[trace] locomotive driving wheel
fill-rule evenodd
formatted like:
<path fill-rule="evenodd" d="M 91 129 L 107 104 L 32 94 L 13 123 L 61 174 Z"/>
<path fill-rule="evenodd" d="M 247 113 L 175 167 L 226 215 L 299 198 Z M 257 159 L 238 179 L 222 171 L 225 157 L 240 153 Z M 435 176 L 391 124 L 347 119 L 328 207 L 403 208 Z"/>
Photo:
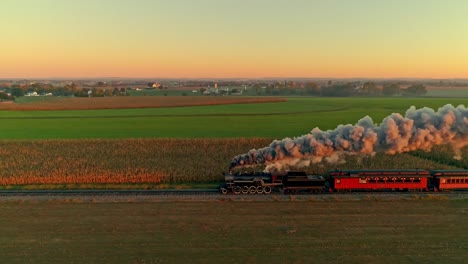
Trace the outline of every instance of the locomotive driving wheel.
<path fill-rule="evenodd" d="M 256 193 L 258 194 L 262 194 L 264 192 L 264 188 L 261 186 L 257 186 L 256 189 Z"/>
<path fill-rule="evenodd" d="M 228 192 L 229 191 L 225 188 L 221 188 L 220 190 L 223 195 L 226 195 Z"/>
<path fill-rule="evenodd" d="M 241 193 L 242 190 L 240 186 L 236 186 L 233 190 L 234 194 L 238 194 L 237 195 Z"/>
<path fill-rule="evenodd" d="M 272 188 L 270 186 L 267 186 L 263 187 L 263 192 L 266 194 L 268 194 L 272 192 Z"/>

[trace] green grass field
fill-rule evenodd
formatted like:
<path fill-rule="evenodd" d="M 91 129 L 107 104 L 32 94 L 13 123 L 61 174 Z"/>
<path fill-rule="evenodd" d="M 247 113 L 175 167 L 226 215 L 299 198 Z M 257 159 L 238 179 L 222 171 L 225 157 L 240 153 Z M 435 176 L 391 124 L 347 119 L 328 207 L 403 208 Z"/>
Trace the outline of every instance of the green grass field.
<path fill-rule="evenodd" d="M 21 200 L 0 202 L 0 233 L 0 253 L 3 263 L 219 263 L 432 263 L 465 263 L 468 256 L 468 231 L 465 227 L 468 210 L 468 200 L 407 200 L 385 201 L 362 200 L 358 201 L 248 201 L 140 201 L 118 202 L 86 201 L 75 198 L 71 200 Z"/>
<path fill-rule="evenodd" d="M 381 122 L 382 118 L 394 112 L 404 113 L 411 105 L 419 107 L 426 106 L 436 108 L 449 103 L 456 105 L 466 103 L 466 99 L 441 98 L 289 98 L 288 102 L 278 103 L 248 104 L 147 109 L 84 110 L 74 111 L 0 111 L 0 118 L 1 125 L 0 139 L 70 139 L 93 138 L 131 138 L 154 137 L 191 138 L 258 137 L 278 138 L 299 136 L 307 133 L 315 127 L 323 129 L 334 129 L 338 124 L 349 123 L 353 124 L 366 115 L 371 116 L 375 122 Z"/>
<path fill-rule="evenodd" d="M 433 88 L 428 90 L 427 96 L 432 97 L 463 97 L 467 98 L 468 96 L 468 88 L 466 87 L 462 87 L 464 88 L 452 89 L 445 89 L 441 88 L 439 89 L 435 89 Z"/>

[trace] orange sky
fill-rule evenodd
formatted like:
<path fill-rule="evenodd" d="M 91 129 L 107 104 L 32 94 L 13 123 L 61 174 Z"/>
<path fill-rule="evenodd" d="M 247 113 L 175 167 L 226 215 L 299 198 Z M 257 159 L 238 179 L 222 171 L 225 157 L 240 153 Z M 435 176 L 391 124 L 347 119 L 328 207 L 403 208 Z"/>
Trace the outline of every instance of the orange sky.
<path fill-rule="evenodd" d="M 3 36 L 0 54 L 0 78 L 95 77 L 162 77 L 169 78 L 212 77 L 216 78 L 245 77 L 357 77 L 380 78 L 415 77 L 426 78 L 468 78 L 468 1 L 456 0 L 446 2 L 434 0 L 430 1 L 415 0 L 377 1 L 360 0 L 352 1 L 324 1 L 302 0 L 280 1 L 208 0 L 193 1 L 185 0 L 141 0 L 137 1 L 121 0 L 84 1 L 61 0 L 1 0 L 0 5 L 0 31 Z"/>

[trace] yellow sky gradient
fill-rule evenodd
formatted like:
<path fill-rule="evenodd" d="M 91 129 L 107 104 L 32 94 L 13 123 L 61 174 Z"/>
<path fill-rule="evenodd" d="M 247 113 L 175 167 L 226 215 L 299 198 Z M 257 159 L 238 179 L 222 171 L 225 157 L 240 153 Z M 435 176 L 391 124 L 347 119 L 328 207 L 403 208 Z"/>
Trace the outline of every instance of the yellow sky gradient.
<path fill-rule="evenodd" d="M 1 0 L 0 5 L 0 31 L 2 38 L 0 53 L 0 78 L 97 77 L 134 77 L 193 78 L 208 77 L 218 78 L 247 77 L 317 77 L 346 78 L 351 77 L 384 78 L 414 77 L 419 78 L 468 78 L 468 1 L 459 0 L 447 1 L 370 1 L 366 0 L 346 1 L 332 0 L 328 1 L 298 0 L 285 1 L 207 0 L 194 1 L 184 0 L 132 0 L 73 1 L 69 0 Z"/>

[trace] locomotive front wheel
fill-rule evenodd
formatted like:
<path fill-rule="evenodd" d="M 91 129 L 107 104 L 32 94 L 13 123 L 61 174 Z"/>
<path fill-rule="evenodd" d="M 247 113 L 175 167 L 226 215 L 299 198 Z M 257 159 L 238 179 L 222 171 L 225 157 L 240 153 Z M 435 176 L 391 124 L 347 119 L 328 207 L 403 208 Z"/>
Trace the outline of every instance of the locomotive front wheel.
<path fill-rule="evenodd" d="M 267 186 L 263 187 L 263 192 L 266 194 L 268 194 L 272 192 L 272 188 L 270 186 Z"/>
<path fill-rule="evenodd" d="M 248 186 L 244 186 L 242 189 L 242 194 L 248 194 L 249 190 L 249 187 Z"/>
<path fill-rule="evenodd" d="M 257 192 L 257 188 L 254 186 L 250 186 L 249 189 L 249 193 L 251 194 L 255 194 Z"/>
<path fill-rule="evenodd" d="M 263 187 L 262 186 L 258 186 L 257 188 L 256 186 L 256 191 L 258 194 L 262 194 L 264 191 Z"/>
<path fill-rule="evenodd" d="M 225 188 L 221 188 L 220 190 L 223 195 L 226 195 L 228 192 L 229 191 Z"/>

